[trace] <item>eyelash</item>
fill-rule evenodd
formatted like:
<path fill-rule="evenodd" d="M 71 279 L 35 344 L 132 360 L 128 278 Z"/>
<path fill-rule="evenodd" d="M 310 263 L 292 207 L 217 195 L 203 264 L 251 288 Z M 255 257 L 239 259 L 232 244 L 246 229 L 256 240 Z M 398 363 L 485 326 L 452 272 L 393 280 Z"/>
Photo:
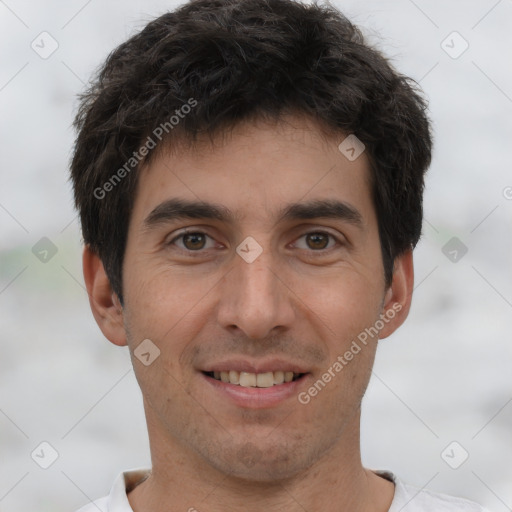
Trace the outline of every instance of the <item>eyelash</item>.
<path fill-rule="evenodd" d="M 174 244 L 177 240 L 183 239 L 184 236 L 189 235 L 203 235 L 213 240 L 211 236 L 206 233 L 202 231 L 197 231 L 192 231 L 184 232 L 178 235 L 166 244 L 170 246 Z M 314 230 L 302 234 L 297 240 L 304 237 L 308 235 L 317 234 L 328 236 L 330 239 L 334 240 L 337 245 L 342 245 L 342 242 L 335 236 L 329 232 L 323 231 Z M 191 254 L 197 253 L 198 254 L 204 253 L 207 249 L 199 249 L 195 251 L 184 248 L 178 247 L 182 251 Z M 311 249 L 308 251 L 318 253 L 327 252 L 335 248 L 331 247 L 329 248 L 315 250 Z M 306 249 L 300 249 L 303 250 L 308 250 Z"/>

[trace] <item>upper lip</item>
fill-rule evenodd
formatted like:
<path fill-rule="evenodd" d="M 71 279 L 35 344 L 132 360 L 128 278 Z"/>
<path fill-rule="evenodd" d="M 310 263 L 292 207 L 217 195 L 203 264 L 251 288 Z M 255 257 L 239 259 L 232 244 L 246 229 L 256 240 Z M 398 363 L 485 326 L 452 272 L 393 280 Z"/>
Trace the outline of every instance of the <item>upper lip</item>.
<path fill-rule="evenodd" d="M 308 370 L 298 363 L 292 362 L 282 359 L 270 359 L 262 361 L 253 361 L 245 359 L 229 359 L 206 365 L 201 371 L 206 372 L 212 372 L 216 371 L 220 372 L 233 370 L 234 371 L 252 373 L 264 373 L 278 371 L 290 371 L 296 373 L 308 373 Z"/>

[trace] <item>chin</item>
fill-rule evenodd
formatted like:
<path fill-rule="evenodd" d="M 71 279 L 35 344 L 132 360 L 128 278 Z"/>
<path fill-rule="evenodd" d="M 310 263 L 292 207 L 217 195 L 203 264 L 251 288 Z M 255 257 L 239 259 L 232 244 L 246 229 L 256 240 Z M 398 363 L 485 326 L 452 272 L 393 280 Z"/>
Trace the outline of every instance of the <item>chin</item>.
<path fill-rule="evenodd" d="M 210 464 L 217 470 L 234 478 L 253 483 L 258 482 L 263 484 L 274 483 L 292 478 L 310 466 L 313 462 L 308 456 L 291 446 L 282 445 L 263 448 L 251 442 L 244 442 L 237 447 L 232 446 L 227 450 L 223 450 L 222 455 L 209 460 Z"/>

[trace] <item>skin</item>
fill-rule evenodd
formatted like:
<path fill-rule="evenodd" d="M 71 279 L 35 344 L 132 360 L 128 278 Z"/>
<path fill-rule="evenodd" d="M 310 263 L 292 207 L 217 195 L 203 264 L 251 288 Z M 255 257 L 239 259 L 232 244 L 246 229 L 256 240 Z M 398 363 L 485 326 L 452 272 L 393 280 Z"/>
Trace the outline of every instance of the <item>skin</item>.
<path fill-rule="evenodd" d="M 360 454 L 360 407 L 371 373 L 378 340 L 375 336 L 306 406 L 298 401 L 296 394 L 268 408 L 241 407 L 209 384 L 200 370 L 229 357 L 262 360 L 270 356 L 297 363 L 308 370 L 297 391 L 307 391 L 366 328 L 374 325 L 380 315 L 400 304 L 401 309 L 381 329 L 379 339 L 389 336 L 408 316 L 413 284 L 412 253 L 406 252 L 396 260 L 391 286 L 385 286 L 376 214 L 371 198 L 368 161 L 364 153 L 352 163 L 337 148 L 344 136 L 326 137 L 314 122 L 292 115 L 279 123 L 248 123 L 238 126 L 231 135 L 216 144 L 159 154 L 141 173 L 129 228 L 123 271 L 123 307 L 113 293 L 100 259 L 86 247 L 84 251 L 84 274 L 93 314 L 104 335 L 115 345 L 128 345 L 143 396 L 152 456 L 152 474 L 128 495 L 134 512 L 188 510 L 193 507 L 202 512 L 234 510 L 257 511 L 388 511 L 394 492 L 394 485 L 362 466 Z M 231 222 L 208 219 L 185 219 L 162 222 L 147 229 L 143 221 L 158 204 L 174 198 L 220 203 L 236 215 Z M 333 218 L 295 219 L 278 222 L 277 213 L 285 204 L 334 198 L 353 206 L 361 215 L 361 225 Z M 150 339 L 160 349 L 160 356 L 146 367 L 132 353 L 143 339 Z M 249 235 L 264 249 L 256 260 L 248 264 L 234 250 Z M 204 238 L 173 241 L 185 229 L 210 235 Z M 327 232 L 337 238 L 310 239 L 306 233 Z"/>

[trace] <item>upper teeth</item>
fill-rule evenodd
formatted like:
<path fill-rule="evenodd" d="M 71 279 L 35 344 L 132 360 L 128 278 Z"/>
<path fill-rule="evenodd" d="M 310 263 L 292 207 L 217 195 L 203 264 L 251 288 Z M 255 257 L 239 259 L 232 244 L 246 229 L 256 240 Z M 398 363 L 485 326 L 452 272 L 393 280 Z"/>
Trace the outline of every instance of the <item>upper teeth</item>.
<path fill-rule="evenodd" d="M 214 378 L 223 382 L 242 386 L 243 387 L 256 387 L 265 388 L 281 384 L 285 382 L 290 382 L 300 374 L 289 371 L 286 372 L 280 371 L 261 373 L 237 372 L 239 371 L 230 370 L 232 371 L 213 372 Z"/>

